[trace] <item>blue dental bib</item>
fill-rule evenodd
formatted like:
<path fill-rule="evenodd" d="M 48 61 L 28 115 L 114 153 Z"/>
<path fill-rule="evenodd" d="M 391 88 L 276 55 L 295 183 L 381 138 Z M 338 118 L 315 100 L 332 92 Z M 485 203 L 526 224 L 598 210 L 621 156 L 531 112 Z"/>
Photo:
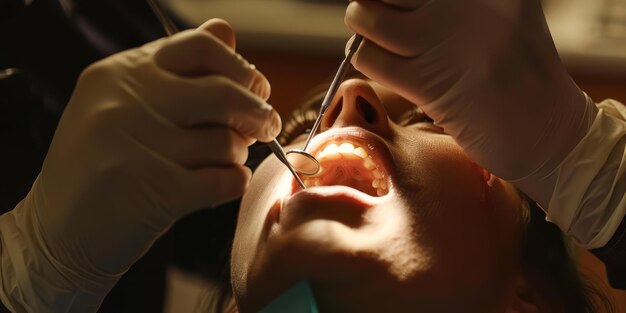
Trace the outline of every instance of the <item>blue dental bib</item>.
<path fill-rule="evenodd" d="M 312 291 L 308 281 L 300 281 L 283 293 L 277 298 L 273 300 L 270 304 L 260 311 L 260 313 L 318 313 L 318 311 Z"/>

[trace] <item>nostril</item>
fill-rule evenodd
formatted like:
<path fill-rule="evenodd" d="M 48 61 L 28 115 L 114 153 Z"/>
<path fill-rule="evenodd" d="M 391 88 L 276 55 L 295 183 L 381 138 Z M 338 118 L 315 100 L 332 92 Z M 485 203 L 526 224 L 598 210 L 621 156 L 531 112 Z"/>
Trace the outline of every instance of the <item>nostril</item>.
<path fill-rule="evenodd" d="M 373 124 L 377 122 L 379 117 L 377 112 L 373 106 L 365 99 L 362 97 L 358 96 L 356 100 L 357 111 L 358 109 L 359 113 L 361 113 L 367 123 L 368 122 L 369 124 Z"/>

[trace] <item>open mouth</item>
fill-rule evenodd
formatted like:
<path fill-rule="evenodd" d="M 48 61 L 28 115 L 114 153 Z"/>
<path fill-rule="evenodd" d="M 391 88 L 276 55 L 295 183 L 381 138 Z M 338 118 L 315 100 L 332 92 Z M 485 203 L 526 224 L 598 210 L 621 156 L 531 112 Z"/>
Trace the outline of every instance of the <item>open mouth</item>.
<path fill-rule="evenodd" d="M 333 186 L 340 185 L 350 187 L 372 196 L 377 197 L 383 196 L 389 193 L 389 188 L 388 173 L 383 165 L 382 158 L 376 151 L 373 145 L 368 143 L 360 138 L 353 138 L 350 136 L 337 136 L 323 143 L 313 150 L 313 154 L 320 163 L 321 169 L 319 173 L 313 176 L 303 176 L 302 178 L 304 183 L 307 188 L 318 186 Z"/>

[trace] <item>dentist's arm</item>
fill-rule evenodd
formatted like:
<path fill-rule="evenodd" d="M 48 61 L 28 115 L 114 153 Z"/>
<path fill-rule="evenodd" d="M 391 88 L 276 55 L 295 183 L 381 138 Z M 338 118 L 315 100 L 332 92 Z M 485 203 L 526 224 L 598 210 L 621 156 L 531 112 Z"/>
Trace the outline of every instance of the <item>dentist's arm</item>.
<path fill-rule="evenodd" d="M 247 147 L 256 140 L 268 141 L 278 134 L 281 126 L 278 114 L 265 102 L 270 92 L 269 84 L 263 75 L 234 52 L 234 34 L 227 23 L 213 19 L 196 30 L 189 30 L 110 57 L 92 65 L 83 72 L 59 124 L 41 172 L 27 197 L 13 210 L 0 217 L 0 299 L 8 309 L 18 312 L 95 312 L 106 294 L 130 266 L 179 218 L 189 213 L 228 201 L 241 195 L 250 180 L 250 170 L 243 165 L 247 157 Z"/>

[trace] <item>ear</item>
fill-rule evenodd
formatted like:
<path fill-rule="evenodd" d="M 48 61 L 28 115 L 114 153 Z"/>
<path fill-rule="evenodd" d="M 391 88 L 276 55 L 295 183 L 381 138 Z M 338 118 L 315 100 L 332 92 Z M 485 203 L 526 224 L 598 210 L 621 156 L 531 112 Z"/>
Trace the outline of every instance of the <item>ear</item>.
<path fill-rule="evenodd" d="M 505 295 L 504 303 L 505 313 L 540 313 L 540 300 L 538 297 L 536 292 L 523 276 L 519 275 L 511 281 L 511 283 Z"/>
<path fill-rule="evenodd" d="M 489 187 L 493 187 L 494 181 L 495 183 L 496 177 L 492 173 L 487 170 L 483 168 L 482 171 L 482 177 Z"/>

